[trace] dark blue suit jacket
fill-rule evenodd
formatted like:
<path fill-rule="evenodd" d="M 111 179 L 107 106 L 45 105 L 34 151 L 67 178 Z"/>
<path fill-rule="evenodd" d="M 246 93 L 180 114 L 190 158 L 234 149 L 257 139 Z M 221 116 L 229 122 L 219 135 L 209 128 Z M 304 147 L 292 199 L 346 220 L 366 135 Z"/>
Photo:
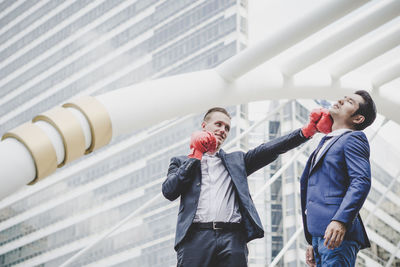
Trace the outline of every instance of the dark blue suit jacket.
<path fill-rule="evenodd" d="M 371 176 L 369 158 L 370 153 L 368 140 L 363 132 L 359 131 L 349 131 L 334 137 L 328 145 L 323 151 L 317 162 L 311 167 L 311 160 L 315 152 L 312 153 L 307 163 L 300 181 L 301 185 L 301 201 L 304 230 L 307 241 L 311 244 L 312 236 L 317 237 L 323 237 L 328 224 L 333 220 L 339 221 L 345 223 L 347 230 L 345 236 L 345 240 L 353 240 L 358 242 L 362 248 L 370 247 L 370 243 L 361 219 L 359 212 L 369 192 L 371 185 Z"/>
<path fill-rule="evenodd" d="M 301 134 L 299 129 L 287 135 L 277 138 L 267 143 L 262 144 L 251 150 L 246 153 L 238 151 L 231 153 L 225 153 L 221 148 L 219 155 L 223 163 L 232 179 L 237 197 L 242 218 L 242 222 L 247 238 L 247 242 L 253 239 L 264 237 L 264 231 L 260 219 L 250 195 L 248 186 L 247 177 L 249 175 L 273 161 L 281 154 L 301 144 L 307 140 Z M 198 159 L 191 159 L 186 156 L 172 157 L 169 167 L 167 177 L 162 186 L 163 195 L 168 199 L 172 201 L 180 196 L 181 198 L 176 231 L 175 245 L 175 249 L 185 236 L 194 218 L 200 194 L 202 176 L 200 162 Z"/>

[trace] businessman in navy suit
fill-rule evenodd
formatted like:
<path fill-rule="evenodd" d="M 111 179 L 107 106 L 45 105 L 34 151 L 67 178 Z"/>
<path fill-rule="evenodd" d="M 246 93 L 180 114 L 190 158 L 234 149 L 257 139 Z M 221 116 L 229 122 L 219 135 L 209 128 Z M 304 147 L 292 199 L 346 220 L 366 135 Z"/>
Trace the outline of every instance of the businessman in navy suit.
<path fill-rule="evenodd" d="M 301 202 L 303 222 L 306 239 L 310 245 L 306 252 L 306 261 L 309 266 L 354 266 L 358 250 L 371 246 L 361 219 L 359 212 L 369 192 L 371 185 L 371 175 L 369 158 L 370 153 L 368 140 L 362 130 L 372 124 L 376 117 L 376 107 L 370 95 L 366 91 L 360 90 L 337 101 L 329 111 L 333 120 L 332 131 L 323 138 L 317 148 L 309 158 L 300 181 L 301 187 Z"/>
<path fill-rule="evenodd" d="M 304 127 L 289 134 L 260 145 L 246 153 L 239 151 L 231 153 L 224 152 L 220 147 L 230 133 L 231 117 L 224 108 L 213 108 L 206 113 L 202 125 L 202 131 L 193 133 L 191 140 L 192 153 L 188 156 L 173 157 L 170 162 L 167 177 L 162 186 L 163 196 L 172 201 L 180 197 L 180 204 L 176 229 L 175 248 L 177 252 L 178 266 L 199 267 L 213 267 L 222 266 L 237 267 L 247 266 L 247 258 L 248 252 L 246 243 L 253 239 L 263 237 L 264 233 L 260 219 L 250 195 L 247 179 L 249 175 L 273 161 L 281 154 L 302 144 L 316 132 L 316 125 L 320 122 L 321 113 L 315 113 L 314 118 Z"/>

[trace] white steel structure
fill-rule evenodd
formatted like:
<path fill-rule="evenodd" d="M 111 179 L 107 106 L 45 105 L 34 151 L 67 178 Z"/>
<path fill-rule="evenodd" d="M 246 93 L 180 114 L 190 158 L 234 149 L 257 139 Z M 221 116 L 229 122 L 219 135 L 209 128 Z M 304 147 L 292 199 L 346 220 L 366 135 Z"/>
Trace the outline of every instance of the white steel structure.
<path fill-rule="evenodd" d="M 393 99 L 379 94 L 379 87 L 397 78 L 400 73 L 399 63 L 394 59 L 375 74 L 374 78 L 358 77 L 348 82 L 340 78 L 377 54 L 375 44 L 363 46 L 357 55 L 351 55 L 349 59 L 343 59 L 332 66 L 333 74 L 328 69 L 324 70 L 299 72 L 367 33 L 398 17 L 400 12 L 400 1 L 389 0 L 379 1 L 370 5 L 347 25 L 341 27 L 330 35 L 321 38 L 311 46 L 297 53 L 285 61 L 272 66 L 262 63 L 277 55 L 358 7 L 362 8 L 366 1 L 331 1 L 300 21 L 296 21 L 285 30 L 228 60 L 215 69 L 168 77 L 117 90 L 98 96 L 97 100 L 106 108 L 111 121 L 113 138 L 179 115 L 200 111 L 214 105 L 229 105 L 264 99 L 291 98 L 334 98 L 361 88 L 371 90 L 381 114 L 399 123 L 400 119 L 398 112 L 399 103 L 397 99 Z M 2 190 L 4 197 L 12 187 L 29 183 L 35 176 L 35 170 L 28 152 L 24 153 L 18 144 L 8 139 L 1 143 L 0 151 L 1 165 L 5 177 L 13 177 L 16 184 Z M 381 52 L 399 43 L 399 23 L 389 28 L 391 38 L 383 40 L 389 43 Z M 63 151 L 62 136 L 51 138 L 59 140 L 55 146 L 56 151 Z M 57 152 L 57 162 L 63 162 L 65 154 Z M 82 126 L 85 136 L 91 136 L 88 127 Z M 20 151 L 15 158 L 9 156 L 9 151 Z M 57 135 L 57 132 L 48 129 L 47 135 Z M 27 172 L 25 168 L 16 168 L 13 166 L 31 166 Z M 155 107 L 164 112 L 160 113 L 152 112 Z M 183 95 L 181 90 L 189 90 L 190 93 Z M 87 148 L 91 142 L 87 142 Z"/>
<path fill-rule="evenodd" d="M 396 82 L 400 75 L 400 64 L 397 58 L 393 58 L 376 70 L 373 76 L 362 76 L 357 69 L 392 49 L 398 49 L 400 40 L 400 1 L 396 0 L 367 1 L 363 0 L 333 0 L 325 2 L 306 16 L 292 23 L 286 28 L 256 45 L 247 49 L 212 69 L 156 79 L 95 96 L 95 110 L 104 109 L 104 115 L 100 118 L 90 117 L 90 111 L 85 110 L 87 104 L 65 106 L 60 113 L 44 116 L 54 120 L 50 123 L 36 118 L 30 129 L 38 128 L 42 129 L 41 136 L 50 140 L 46 145 L 54 149 L 54 162 L 50 162 L 40 157 L 51 148 L 33 147 L 28 135 L 23 135 L 24 129 L 10 133 L 0 144 L 0 177 L 2 186 L 0 196 L 3 198 L 26 184 L 30 183 L 43 174 L 51 173 L 57 167 L 76 157 L 71 156 L 72 150 L 79 156 L 94 146 L 96 140 L 105 140 L 104 144 L 123 135 L 171 118 L 205 110 L 211 106 L 224 106 L 268 99 L 334 99 L 359 89 L 369 90 L 377 104 L 380 114 L 400 124 L 400 99 L 382 93 L 382 88 Z M 388 264 L 400 255 L 399 244 L 393 245 L 380 235 L 368 229 L 371 240 L 391 254 Z M 375 204 L 367 202 L 364 209 L 380 213 L 383 222 L 392 226 L 397 231 L 398 220 L 379 207 L 383 201 L 379 199 Z M 290 219 L 296 230 L 287 234 L 294 238 L 284 237 L 287 244 L 271 265 L 275 265 L 301 233 L 296 226 L 298 219 Z M 69 110 L 68 116 L 75 118 L 75 125 L 60 130 L 62 122 L 58 125 L 57 119 L 64 110 Z M 98 136 L 94 126 L 96 121 L 109 121 L 109 126 L 103 126 L 103 136 Z M 1 122 L 8 120 L 20 112 L 20 107 L 0 117 Z M 83 249 L 87 244 L 100 242 L 101 238 L 92 237 L 79 243 Z M 361 43 L 357 41 L 373 31 L 378 37 Z M 145 188 L 139 188 L 136 193 L 126 197 L 130 199 L 139 197 L 145 194 Z M 360 253 L 366 263 L 381 264 L 370 256 Z M 152 244 L 143 244 L 142 247 L 125 252 L 131 256 Z M 378 183 L 373 186 L 381 194 L 390 188 Z M 26 106 L 33 105 L 43 96 L 38 96 L 27 102 Z M 137 220 L 130 225 L 126 224 L 116 228 L 115 234 L 124 227 L 134 227 Z M 301 155 L 301 150 L 288 159 L 288 164 Z M 391 199 L 395 204 L 396 197 L 388 193 L 382 197 Z M 75 149 L 78 145 L 72 143 L 79 139 L 80 152 Z M 346 53 L 352 46 L 356 47 L 356 52 Z M 337 59 L 319 63 L 334 55 Z M 143 162 L 138 161 L 132 168 L 139 168 Z M 129 200 L 123 198 L 114 200 L 122 203 Z M 325 28 L 334 26 L 334 30 L 324 32 Z M 72 133 L 65 133 L 70 128 L 78 129 Z M 5 12 L 18 7 L 12 4 Z M 76 137 L 78 130 L 82 133 L 80 137 Z M 66 101 L 73 104 L 80 100 Z M 83 93 L 92 93 L 90 88 Z M 115 262 L 111 258 L 104 262 Z M 10 45 L 6 42 L 1 49 Z M 47 168 L 42 162 L 50 163 Z M 18 90 L 9 95 L 19 94 Z M 351 19 L 341 20 L 351 15 Z M 58 253 L 71 253 L 65 250 Z M 155 108 L 162 112 L 154 112 Z M 15 140 L 16 136 L 23 140 Z M 60 11 L 65 7 L 59 6 Z M 264 188 L 268 188 L 270 181 Z"/>

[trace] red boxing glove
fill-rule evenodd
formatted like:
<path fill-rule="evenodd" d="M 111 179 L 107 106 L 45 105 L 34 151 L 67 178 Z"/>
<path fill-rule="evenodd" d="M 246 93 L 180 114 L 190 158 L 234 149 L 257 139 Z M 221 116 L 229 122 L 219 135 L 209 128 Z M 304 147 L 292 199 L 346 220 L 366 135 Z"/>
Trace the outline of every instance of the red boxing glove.
<path fill-rule="evenodd" d="M 317 131 L 317 122 L 319 121 L 323 114 L 323 109 L 321 108 L 316 109 L 312 110 L 309 116 L 309 123 L 301 129 L 304 137 L 309 138 L 313 136 Z"/>
<path fill-rule="evenodd" d="M 333 119 L 332 118 L 328 110 L 327 109 L 323 109 L 322 111 L 322 115 L 319 121 L 317 122 L 316 127 L 319 132 L 326 134 L 330 133 L 332 130 Z"/>
<path fill-rule="evenodd" d="M 200 160 L 202 159 L 202 155 L 206 152 L 214 153 L 216 151 L 217 143 L 215 135 L 213 133 L 206 131 L 197 131 L 192 134 L 190 144 L 191 154 L 188 155 L 189 158 L 195 158 Z"/>

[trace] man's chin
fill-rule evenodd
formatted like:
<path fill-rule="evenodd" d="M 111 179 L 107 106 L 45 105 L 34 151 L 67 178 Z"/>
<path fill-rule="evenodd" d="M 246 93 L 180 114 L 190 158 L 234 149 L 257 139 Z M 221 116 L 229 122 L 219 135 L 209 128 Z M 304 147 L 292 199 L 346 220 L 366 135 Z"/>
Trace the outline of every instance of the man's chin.
<path fill-rule="evenodd" d="M 222 146 L 223 142 L 224 141 L 220 141 L 218 138 L 217 141 L 217 150 Z"/>
<path fill-rule="evenodd" d="M 331 117 L 333 122 L 335 121 L 335 117 L 339 116 L 338 115 L 338 114 L 335 110 L 333 111 L 329 110 L 329 113 Z"/>

